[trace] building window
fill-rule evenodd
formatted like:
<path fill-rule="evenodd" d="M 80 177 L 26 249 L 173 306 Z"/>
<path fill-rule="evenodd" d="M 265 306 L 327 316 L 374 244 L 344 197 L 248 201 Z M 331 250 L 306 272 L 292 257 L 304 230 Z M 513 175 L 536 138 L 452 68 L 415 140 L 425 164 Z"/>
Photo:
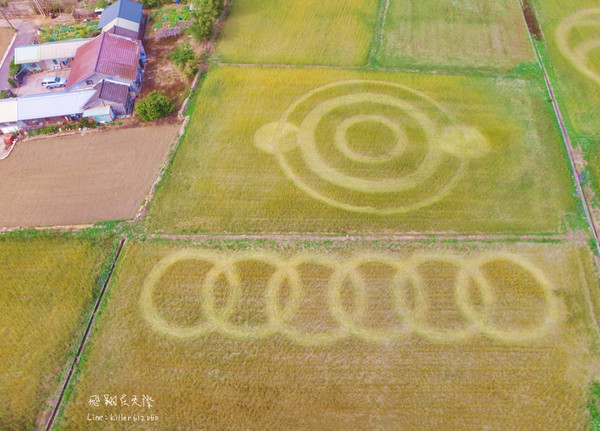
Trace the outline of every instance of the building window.
<path fill-rule="evenodd" d="M 89 85 L 93 85 L 93 80 L 86 80 L 86 84 Z"/>

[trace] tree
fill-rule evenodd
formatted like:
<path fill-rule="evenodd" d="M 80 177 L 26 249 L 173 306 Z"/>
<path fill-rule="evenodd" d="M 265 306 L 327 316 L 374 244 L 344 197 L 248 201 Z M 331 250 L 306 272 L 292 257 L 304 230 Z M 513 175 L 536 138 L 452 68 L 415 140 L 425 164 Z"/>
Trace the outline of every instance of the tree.
<path fill-rule="evenodd" d="M 20 69 L 20 65 L 16 64 L 15 65 L 14 57 L 13 57 L 9 65 L 9 73 L 10 77 L 13 77 L 18 73 Z"/>
<path fill-rule="evenodd" d="M 197 0 L 193 3 L 194 7 L 193 15 L 196 21 L 187 30 L 199 41 L 204 41 L 209 39 L 212 37 L 214 30 L 214 25 L 223 12 L 225 5 L 224 0 Z"/>
<path fill-rule="evenodd" d="M 168 98 L 162 92 L 154 90 L 147 97 L 137 102 L 135 109 L 137 113 L 143 121 L 148 122 L 159 119 L 168 115 L 174 110 L 174 106 Z"/>

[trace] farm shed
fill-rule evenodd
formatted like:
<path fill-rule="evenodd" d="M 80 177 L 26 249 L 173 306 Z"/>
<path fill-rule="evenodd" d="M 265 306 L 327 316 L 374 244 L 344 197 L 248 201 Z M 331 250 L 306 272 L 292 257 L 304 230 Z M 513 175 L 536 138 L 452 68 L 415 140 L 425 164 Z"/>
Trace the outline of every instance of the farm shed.
<path fill-rule="evenodd" d="M 75 89 L 92 88 L 104 79 L 125 83 L 132 88 L 132 91 L 137 92 L 144 72 L 141 57 L 144 51 L 141 41 L 109 33 L 103 33 L 95 38 L 78 48 L 68 80 L 67 89 Z"/>
<path fill-rule="evenodd" d="M 41 44 L 31 45 L 16 47 L 14 53 L 15 64 L 20 64 L 24 68 L 30 71 L 51 70 L 69 66 L 76 54 L 77 49 L 92 40 L 90 37 L 85 39 L 77 39 L 65 41 L 52 42 Z"/>
<path fill-rule="evenodd" d="M 84 110 L 83 107 L 88 100 L 93 96 L 94 90 L 84 90 L 82 91 L 64 91 L 42 94 L 30 95 L 16 98 L 17 104 L 17 120 L 22 121 L 40 119 L 49 120 L 54 118 L 82 114 Z"/>
<path fill-rule="evenodd" d="M 104 32 L 114 33 L 119 35 L 136 39 L 141 39 L 143 35 L 144 19 L 142 11 L 142 4 L 131 0 L 119 0 L 104 9 L 100 18 L 99 27 Z"/>
<path fill-rule="evenodd" d="M 82 116 L 87 118 L 90 117 L 94 119 L 97 122 L 101 123 L 113 121 L 115 119 L 115 115 L 110 105 L 107 105 L 98 107 L 85 109 Z"/>
<path fill-rule="evenodd" d="M 23 125 L 23 123 L 18 121 L 17 114 L 17 99 L 13 98 L 6 99 L 0 100 L 0 129 L 4 134 L 12 132 L 17 131 L 19 127 Z"/>

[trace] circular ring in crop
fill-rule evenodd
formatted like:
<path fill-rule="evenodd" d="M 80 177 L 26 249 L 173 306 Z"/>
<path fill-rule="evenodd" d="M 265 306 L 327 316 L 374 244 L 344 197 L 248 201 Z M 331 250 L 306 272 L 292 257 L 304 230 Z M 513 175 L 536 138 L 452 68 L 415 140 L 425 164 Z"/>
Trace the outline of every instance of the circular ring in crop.
<path fill-rule="evenodd" d="M 593 8 L 578 11 L 562 20 L 555 32 L 555 36 L 558 47 L 560 51 L 578 71 L 598 84 L 600 84 L 600 71 L 593 69 L 590 63 L 592 51 L 597 51 L 596 54 L 600 53 L 600 38 L 599 34 L 600 26 L 600 8 Z M 591 29 L 595 29 L 594 36 L 590 36 L 574 44 L 571 43 L 572 37 L 578 31 L 586 28 Z"/>
<path fill-rule="evenodd" d="M 255 133 L 254 140 L 257 147 L 274 155 L 288 178 L 311 197 L 334 207 L 356 212 L 390 214 L 412 211 L 437 202 L 451 191 L 463 175 L 469 159 L 482 156 L 490 150 L 487 140 L 477 129 L 459 124 L 438 102 L 423 93 L 400 84 L 373 80 L 348 80 L 329 84 L 312 90 L 294 102 L 282 115 L 279 121 L 266 124 Z M 391 142 L 387 142 L 385 136 L 391 136 Z"/>
<path fill-rule="evenodd" d="M 140 298 L 141 313 L 154 330 L 165 335 L 185 339 L 216 333 L 229 338 L 245 340 L 262 338 L 279 334 L 298 344 L 309 346 L 327 345 L 348 337 L 355 337 L 371 342 L 394 342 L 413 334 L 435 343 L 453 343 L 466 340 L 479 334 L 491 339 L 507 343 L 518 343 L 545 337 L 560 318 L 559 301 L 552 284 L 538 267 L 521 257 L 507 253 L 492 253 L 469 259 L 449 254 L 416 254 L 404 260 L 382 253 L 364 253 L 341 261 L 330 256 L 304 253 L 286 260 L 273 253 L 263 252 L 248 252 L 229 255 L 203 250 L 184 250 L 165 257 L 154 266 L 143 283 Z M 152 295 L 157 284 L 166 271 L 174 264 L 186 260 L 198 260 L 212 265 L 199 286 L 204 321 L 194 326 L 185 327 L 172 324 L 163 317 L 153 301 Z M 503 328 L 493 321 L 492 314 L 506 312 L 498 305 L 496 289 L 503 286 L 492 286 L 481 268 L 496 262 L 503 262 L 517 272 L 504 274 L 511 277 L 527 275 L 544 296 L 544 317 L 535 324 L 524 327 Z M 274 269 L 264 285 L 266 323 L 251 326 L 232 322 L 245 288 L 239 263 L 255 260 Z M 315 324 L 315 330 L 295 326 L 293 321 L 306 301 L 310 302 L 299 268 L 307 265 L 323 268 L 332 273 L 324 287 L 327 300 L 323 311 L 329 313 L 337 326 L 333 328 Z M 431 324 L 433 307 L 430 302 L 431 292 L 435 293 L 436 287 L 427 284 L 423 271 L 425 265 L 436 267 L 443 265 L 456 268 L 453 280 L 454 302 L 462 322 L 452 327 L 437 327 Z M 361 269 L 373 264 L 386 267 L 390 270 L 388 290 L 391 307 L 390 312 L 400 319 L 395 327 L 373 327 L 366 319 L 369 309 L 368 281 Z M 228 291 L 224 305 L 217 307 L 214 287 L 221 278 L 225 280 Z M 288 287 L 284 304 L 280 301 L 284 285 Z M 347 294 L 351 294 L 350 306 L 344 305 Z"/>

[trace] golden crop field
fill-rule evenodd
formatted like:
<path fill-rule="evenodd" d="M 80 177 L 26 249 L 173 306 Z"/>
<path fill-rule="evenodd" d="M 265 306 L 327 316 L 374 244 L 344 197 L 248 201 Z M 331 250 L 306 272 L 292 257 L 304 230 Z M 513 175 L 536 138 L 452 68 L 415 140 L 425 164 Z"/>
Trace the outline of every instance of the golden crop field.
<path fill-rule="evenodd" d="M 204 82 L 187 133 L 151 207 L 146 225 L 152 230 L 198 233 L 298 232 L 359 233 L 411 231 L 428 232 L 443 231 L 501 233 L 557 232 L 565 229 L 565 215 L 576 212 L 577 201 L 571 189 L 570 176 L 560 138 L 542 87 L 536 81 L 444 75 L 297 69 L 220 67 L 212 69 Z"/>
<path fill-rule="evenodd" d="M 516 67 L 519 63 L 534 60 L 518 1 L 512 0 L 489 1 L 485 0 L 440 1 L 436 0 L 389 0 L 389 6 L 383 29 L 383 36 L 376 57 L 376 63 L 383 66 L 408 68 L 423 67 L 451 67 L 465 69 L 478 69 L 508 71 Z"/>
<path fill-rule="evenodd" d="M 470 429 L 587 430 L 587 386 L 597 369 L 598 330 L 593 312 L 598 307 L 597 274 L 588 250 L 575 244 L 457 245 L 388 244 L 380 248 L 354 244 L 329 247 L 284 245 L 243 248 L 233 242 L 211 249 L 164 241 L 128 243 L 109 291 L 106 306 L 96 325 L 84 362 L 58 423 L 57 430 L 103 429 L 299 429 Z M 108 419 L 101 423 L 90 422 L 87 415 L 139 415 L 159 417 L 155 421 L 134 423 Z M 92 407 L 89 399 L 115 397 L 115 405 Z M 151 402 L 134 406 L 128 402 L 133 395 Z"/>
<path fill-rule="evenodd" d="M 0 430 L 33 430 L 48 411 L 59 386 L 59 380 L 63 379 L 68 356 L 73 355 L 72 349 L 80 339 L 84 321 L 91 310 L 94 298 L 98 292 L 98 280 L 102 266 L 106 260 L 111 242 L 107 239 L 98 239 L 41 236 L 32 237 L 0 237 Z"/>
<path fill-rule="evenodd" d="M 600 103 L 600 40 L 597 35 L 600 28 L 600 3 L 595 0 L 585 0 L 574 2 L 566 2 L 558 0 L 534 1 L 535 10 L 542 27 L 549 52 L 549 59 L 555 75 L 553 84 L 565 107 L 571 123 L 577 133 L 584 135 L 600 135 L 600 114 L 597 107 Z"/>
<path fill-rule="evenodd" d="M 222 61 L 234 63 L 283 64 L 361 65 L 366 63 L 369 49 L 373 36 L 379 0 L 330 0 L 325 2 L 318 0 L 236 0 L 226 25 L 221 34 L 217 46 L 217 53 Z"/>

